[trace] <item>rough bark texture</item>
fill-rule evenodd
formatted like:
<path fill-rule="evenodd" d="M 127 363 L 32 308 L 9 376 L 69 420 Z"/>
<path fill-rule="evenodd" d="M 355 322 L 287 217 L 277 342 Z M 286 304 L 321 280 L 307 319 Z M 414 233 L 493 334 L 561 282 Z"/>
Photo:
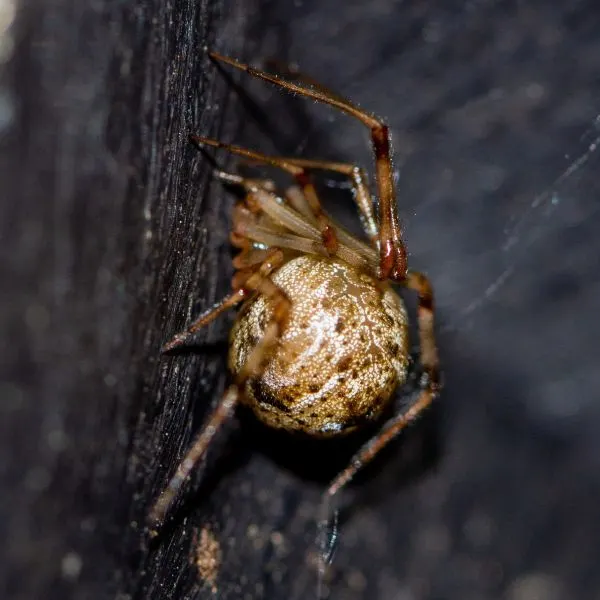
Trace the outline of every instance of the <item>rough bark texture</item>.
<path fill-rule="evenodd" d="M 568 5 L 500 0 L 474 3 L 363 1 L 210 3 L 187 0 L 119 2 L 36 1 L 24 4 L 4 37 L 0 94 L 0 148 L 2 260 L 0 422 L 0 581 L 2 597 L 20 599 L 315 598 L 315 576 L 307 563 L 320 491 L 358 442 L 316 444 L 266 432 L 241 413 L 224 431 L 179 501 L 165 530 L 149 544 L 143 529 L 145 514 L 225 385 L 226 317 L 201 334 L 194 352 L 161 358 L 159 346 L 199 311 L 227 292 L 231 270 L 228 232 L 230 197 L 211 181 L 207 163 L 186 140 L 190 131 L 213 135 L 262 149 L 372 164 L 364 131 L 347 118 L 235 75 L 249 97 L 240 96 L 206 58 L 204 45 L 259 63 L 264 58 L 297 61 L 305 71 L 389 121 L 400 171 L 399 200 L 413 267 L 427 271 L 436 286 L 446 389 L 439 405 L 374 464 L 346 494 L 330 589 L 332 599 L 533 600 L 600 598 L 600 514 L 598 364 L 599 153 L 595 149 L 600 92 L 600 13 L 592 0 Z M 328 188 L 331 210 L 351 221 L 354 213 L 346 191 Z M 213 588 L 208 569 L 215 538 L 221 557 Z M 199 566 L 190 562 L 199 543 L 205 551 Z"/>

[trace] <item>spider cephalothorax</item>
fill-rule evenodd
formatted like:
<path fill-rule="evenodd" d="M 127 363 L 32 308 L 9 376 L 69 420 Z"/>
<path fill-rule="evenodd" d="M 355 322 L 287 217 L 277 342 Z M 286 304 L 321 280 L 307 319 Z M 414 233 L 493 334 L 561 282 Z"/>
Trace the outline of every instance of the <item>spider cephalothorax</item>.
<path fill-rule="evenodd" d="M 149 515 L 154 524 L 161 522 L 178 490 L 205 452 L 218 429 L 240 401 L 248 404 L 267 425 L 317 436 L 341 435 L 379 417 L 397 386 L 405 382 L 408 363 L 408 318 L 404 305 L 390 283 L 417 291 L 420 355 L 423 371 L 421 395 L 403 412 L 383 423 L 380 431 L 357 452 L 347 467 L 333 480 L 325 492 L 324 505 L 367 463 L 435 398 L 440 390 L 438 359 L 433 326 L 433 292 L 425 275 L 408 270 L 396 206 L 387 127 L 374 117 L 297 73 L 287 72 L 284 79 L 252 68 L 211 52 L 211 57 L 293 92 L 333 106 L 360 120 L 370 129 L 376 161 L 378 215 L 362 169 L 352 165 L 327 161 L 274 157 L 202 137 L 191 138 L 198 144 L 224 148 L 235 154 L 289 172 L 297 184 L 279 194 L 270 180 L 254 180 L 218 170 L 215 176 L 245 192 L 233 211 L 231 242 L 242 251 L 234 260 L 233 292 L 168 343 L 165 351 L 181 345 L 194 333 L 228 309 L 242 302 L 230 339 L 229 366 L 234 379 Z M 329 170 L 348 176 L 368 242 L 353 237 L 324 213 L 309 174 L 313 170 Z"/>

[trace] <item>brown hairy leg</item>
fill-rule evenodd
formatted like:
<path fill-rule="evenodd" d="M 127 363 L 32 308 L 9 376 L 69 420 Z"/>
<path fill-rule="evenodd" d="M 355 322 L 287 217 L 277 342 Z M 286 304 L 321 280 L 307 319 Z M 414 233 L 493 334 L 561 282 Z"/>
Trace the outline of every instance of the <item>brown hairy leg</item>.
<path fill-rule="evenodd" d="M 371 196 L 364 171 L 359 167 L 351 164 L 320 160 L 273 156 L 267 155 L 242 147 L 199 136 L 190 136 L 196 144 L 203 144 L 225 149 L 231 153 L 282 169 L 293 175 L 301 187 L 305 199 L 308 203 L 312 215 L 320 226 L 324 244 L 330 254 L 335 254 L 335 249 L 327 244 L 329 238 L 324 228 L 336 235 L 336 229 L 332 227 L 323 211 L 315 191 L 314 186 L 308 179 L 307 170 L 320 170 L 337 172 L 350 178 L 355 194 L 355 201 L 359 209 L 363 227 L 372 245 L 375 246 L 379 238 L 379 233 Z M 230 182 L 240 182 L 244 179 L 239 176 L 228 174 L 226 179 Z"/>
<path fill-rule="evenodd" d="M 224 149 L 233 154 L 240 156 L 287 171 L 293 176 L 301 187 L 308 204 L 321 232 L 323 244 L 330 255 L 334 255 L 338 247 L 338 243 L 335 230 L 323 210 L 315 188 L 305 168 L 295 165 L 283 158 L 267 156 L 255 151 L 201 136 L 190 136 L 197 145 L 206 145 Z"/>
<path fill-rule="evenodd" d="M 319 528 L 320 534 L 319 542 L 322 552 L 319 573 L 322 579 L 335 535 L 335 528 L 330 540 L 325 539 L 333 514 L 334 524 L 338 511 L 332 509 L 332 502 L 342 489 L 388 444 L 396 437 L 429 406 L 438 395 L 441 389 L 438 354 L 435 341 L 434 324 L 434 301 L 432 287 L 427 277 L 421 273 L 409 271 L 405 283 L 407 287 L 416 291 L 418 296 L 418 321 L 420 352 L 420 359 L 424 372 L 421 382 L 422 389 L 416 401 L 404 412 L 390 419 L 375 436 L 365 443 L 352 458 L 348 466 L 333 479 L 324 495 L 322 503 Z"/>
<path fill-rule="evenodd" d="M 345 175 L 350 179 L 354 191 L 356 204 L 359 208 L 361 221 L 364 230 L 370 241 L 372 246 L 375 248 L 379 240 L 379 231 L 374 211 L 373 203 L 366 176 L 363 170 L 359 167 L 351 164 L 320 160 L 297 158 L 285 158 L 284 160 L 289 163 L 304 167 L 310 170 L 316 169 L 335 172 Z"/>
<path fill-rule="evenodd" d="M 388 126 L 350 102 L 321 87 L 312 87 L 291 82 L 257 69 L 228 57 L 210 51 L 210 57 L 214 60 L 222 62 L 258 78 L 269 82 L 289 91 L 305 96 L 337 108 L 359 120 L 370 129 L 376 161 L 377 182 L 379 194 L 379 244 L 380 260 L 378 277 L 382 280 L 390 279 L 397 282 L 403 282 L 407 274 L 407 255 L 403 241 L 397 210 L 393 178 Z"/>
<path fill-rule="evenodd" d="M 250 179 L 222 171 L 215 171 L 215 175 L 223 181 L 243 187 L 247 193 L 244 200 L 237 203 L 233 213 L 233 228 L 230 237 L 232 244 L 243 251 L 234 260 L 234 267 L 242 269 L 234 275 L 233 289 L 241 288 L 249 261 L 257 262 L 261 252 L 253 246 L 253 242 L 268 246 L 309 254 L 331 256 L 331 251 L 326 248 L 302 191 L 298 188 L 291 188 L 287 191 L 284 202 L 271 189 L 266 187 L 261 180 Z M 377 251 L 348 233 L 337 223 L 334 228 L 339 242 L 333 255 L 362 270 L 370 273 L 378 268 Z"/>
<path fill-rule="evenodd" d="M 168 352 L 186 344 L 190 337 L 209 324 L 220 315 L 240 302 L 248 295 L 246 289 L 238 289 L 223 299 L 201 315 L 190 325 L 183 331 L 177 334 L 168 342 L 163 346 L 161 351 L 164 353 Z"/>
<path fill-rule="evenodd" d="M 198 435 L 167 486 L 149 512 L 150 524 L 157 525 L 162 522 L 175 497 L 195 466 L 205 453 L 218 430 L 231 415 L 242 393 L 247 379 L 260 373 L 269 352 L 277 343 L 281 333 L 287 322 L 291 303 L 282 290 L 271 281 L 269 275 L 283 263 L 284 257 L 280 249 L 274 248 L 269 251 L 269 255 L 252 275 L 244 282 L 244 290 L 265 295 L 271 302 L 273 310 L 271 321 L 267 326 L 263 337 L 251 352 L 243 368 L 237 376 L 234 383 L 227 390 Z M 205 314 L 203 324 L 208 323 L 224 310 L 221 303 L 217 309 Z"/>

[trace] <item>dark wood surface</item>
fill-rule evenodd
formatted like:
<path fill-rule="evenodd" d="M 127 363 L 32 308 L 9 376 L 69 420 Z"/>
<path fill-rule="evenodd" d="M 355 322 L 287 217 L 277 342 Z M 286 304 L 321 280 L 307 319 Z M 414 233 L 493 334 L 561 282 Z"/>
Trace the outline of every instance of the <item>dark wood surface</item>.
<path fill-rule="evenodd" d="M 14 43 L 0 77 L 0 148 L 2 260 L 0 434 L 0 581 L 3 597 L 12 599 L 315 598 L 315 576 L 308 564 L 320 491 L 358 443 L 316 444 L 265 431 L 242 413 L 224 430 L 159 536 L 150 543 L 143 529 L 146 512 L 224 386 L 228 316 L 207 329 L 190 352 L 161 358 L 159 346 L 199 311 L 227 292 L 231 272 L 227 225 L 231 198 L 211 178 L 206 161 L 186 140 L 192 131 L 273 151 L 371 164 L 366 132 L 346 117 L 237 76 L 242 95 L 207 61 L 204 46 L 260 63 L 264 58 L 298 62 L 303 70 L 388 120 L 393 134 L 399 180 L 399 201 L 413 267 L 426 271 L 435 283 L 446 388 L 439 405 L 380 458 L 346 494 L 330 587 L 332 600 L 371 598 L 413 600 L 582 600 L 600 598 L 597 558 L 600 545 L 598 355 L 599 153 L 594 150 L 600 102 L 600 13 L 591 0 L 562 7 L 545 2 L 396 3 L 389 0 L 337 2 L 250 2 L 235 8 L 217 3 L 177 2 L 84 3 L 31 1 L 8 31 Z M 198 529 L 210 530 L 220 544 L 221 560 L 214 594 L 190 562 Z M 330 210 L 355 227 L 348 192 L 324 185 Z"/>

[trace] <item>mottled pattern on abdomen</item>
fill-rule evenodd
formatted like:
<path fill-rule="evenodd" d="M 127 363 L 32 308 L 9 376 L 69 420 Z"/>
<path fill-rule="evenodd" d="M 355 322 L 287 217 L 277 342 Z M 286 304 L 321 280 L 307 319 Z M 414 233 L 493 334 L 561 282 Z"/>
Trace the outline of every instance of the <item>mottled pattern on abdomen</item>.
<path fill-rule="evenodd" d="M 400 298 L 387 286 L 339 261 L 308 255 L 289 260 L 271 278 L 287 295 L 293 304 L 289 321 L 277 348 L 269 357 L 263 375 L 248 380 L 244 401 L 251 405 L 258 417 L 269 425 L 325 436 L 348 431 L 380 414 L 396 387 L 405 381 L 408 361 L 408 328 L 406 311 Z M 271 315 L 270 302 L 260 294 L 243 306 L 232 330 L 229 365 L 234 374 L 241 369 L 250 351 L 262 337 Z"/>

